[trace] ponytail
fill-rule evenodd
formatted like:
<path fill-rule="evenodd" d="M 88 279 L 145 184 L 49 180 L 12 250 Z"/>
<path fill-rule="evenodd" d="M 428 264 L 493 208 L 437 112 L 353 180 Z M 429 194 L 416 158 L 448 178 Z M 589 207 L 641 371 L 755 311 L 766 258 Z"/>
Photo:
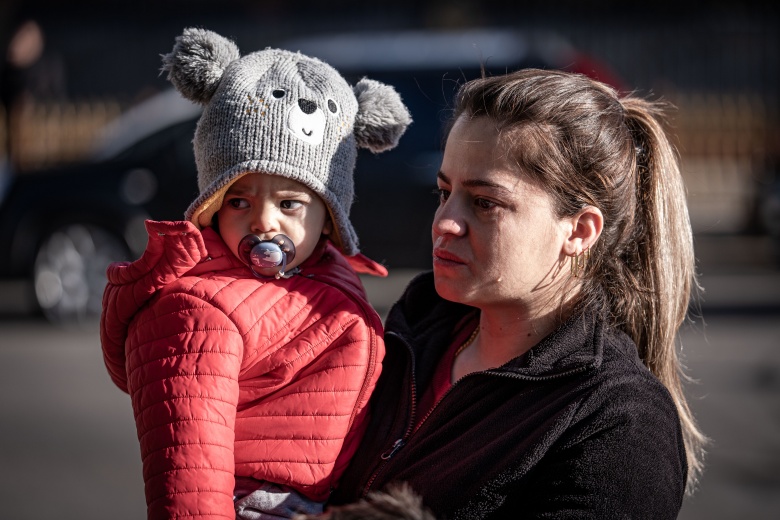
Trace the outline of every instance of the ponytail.
<path fill-rule="evenodd" d="M 636 283 L 642 290 L 636 291 L 632 304 L 616 306 L 625 308 L 624 327 L 636 342 L 641 359 L 651 371 L 669 390 L 677 407 L 681 420 L 689 468 L 687 490 L 692 491 L 701 473 L 703 450 L 706 439 L 697 426 L 683 393 L 681 380 L 685 378 L 677 355 L 676 344 L 677 331 L 686 317 L 692 289 L 697 287 L 692 234 L 686 203 L 686 194 L 677 156 L 660 122 L 664 116 L 659 106 L 641 99 L 629 97 L 622 100 L 627 125 L 631 132 L 635 149 L 636 198 L 637 202 L 633 226 L 637 231 L 632 238 L 637 246 L 630 249 L 636 256 L 625 264 L 637 266 L 635 273 Z"/>

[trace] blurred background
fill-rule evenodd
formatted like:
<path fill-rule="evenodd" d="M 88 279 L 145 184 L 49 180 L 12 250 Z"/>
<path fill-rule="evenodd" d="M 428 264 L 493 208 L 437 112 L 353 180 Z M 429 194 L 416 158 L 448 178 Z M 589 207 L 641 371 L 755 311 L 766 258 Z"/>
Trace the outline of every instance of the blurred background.
<path fill-rule="evenodd" d="M 96 323 L 106 264 L 112 260 L 137 257 L 145 246 L 144 218 L 177 219 L 197 194 L 191 140 L 199 109 L 174 94 L 160 69 L 160 58 L 186 26 L 205 27 L 235 40 L 243 54 L 269 46 L 298 50 L 327 60 L 353 82 L 364 75 L 396 86 L 416 120 L 396 150 L 377 156 L 359 155 L 352 215 L 364 252 L 390 267 L 390 278 L 365 280 L 372 302 L 383 316 L 408 280 L 430 264 L 429 225 L 436 202 L 430 194 L 441 154 L 442 130 L 453 90 L 467 78 L 530 66 L 571 70 L 605 81 L 622 92 L 633 92 L 670 103 L 670 125 L 682 159 L 703 293 L 692 306 L 692 320 L 681 333 L 682 355 L 693 381 L 688 387 L 693 410 L 712 441 L 699 491 L 684 502 L 681 519 L 780 518 L 780 18 L 775 4 L 753 0 L 690 3 L 667 0 L 645 3 L 560 0 L 545 7 L 521 2 L 451 0 L 374 2 L 298 0 L 294 3 L 239 0 L 97 1 L 2 0 L 0 7 L 0 511 L 0 518 L 45 518 L 143 518 L 145 509 L 139 456 L 129 399 L 111 384 L 103 366 Z"/>

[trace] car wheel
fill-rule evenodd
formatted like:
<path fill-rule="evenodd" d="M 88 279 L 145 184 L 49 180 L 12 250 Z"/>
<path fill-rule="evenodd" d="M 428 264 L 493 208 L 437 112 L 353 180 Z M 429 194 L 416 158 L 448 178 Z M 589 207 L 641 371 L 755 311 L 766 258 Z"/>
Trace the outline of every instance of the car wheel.
<path fill-rule="evenodd" d="M 106 268 L 110 262 L 128 259 L 128 247 L 116 236 L 96 226 L 84 224 L 72 224 L 57 229 L 43 240 L 37 253 L 34 268 L 34 285 L 37 302 L 46 317 L 51 321 L 61 323 L 90 321 L 99 317 L 102 306 L 102 297 L 106 282 Z"/>

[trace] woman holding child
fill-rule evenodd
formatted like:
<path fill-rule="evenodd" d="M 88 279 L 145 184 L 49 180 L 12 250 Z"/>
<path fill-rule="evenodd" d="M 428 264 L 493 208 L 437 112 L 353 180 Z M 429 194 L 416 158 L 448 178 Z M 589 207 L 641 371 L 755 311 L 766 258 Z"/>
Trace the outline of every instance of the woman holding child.
<path fill-rule="evenodd" d="M 332 518 L 358 518 L 366 510 L 387 508 L 395 499 L 399 509 L 410 511 L 404 496 L 376 494 L 393 484 L 405 483 L 437 518 L 676 518 L 686 489 L 692 488 L 700 472 L 703 440 L 683 396 L 674 338 L 687 312 L 691 288 L 696 285 L 691 233 L 678 161 L 664 131 L 658 106 L 634 97 L 620 98 L 611 88 L 585 77 L 556 71 L 527 70 L 472 81 L 461 87 L 438 178 L 439 205 L 433 224 L 433 271 L 414 279 L 386 321 L 386 356 L 382 374 L 371 402 L 371 420 L 362 442 L 331 501 Z"/>
<path fill-rule="evenodd" d="M 289 518 L 299 511 L 316 517 L 327 500 L 326 517 L 349 518 L 676 518 L 686 487 L 691 490 L 700 472 L 703 440 L 684 399 L 675 342 L 695 281 L 692 239 L 678 163 L 655 105 L 634 97 L 621 98 L 609 87 L 579 75 L 531 69 L 469 82 L 461 88 L 438 179 L 439 206 L 433 225 L 433 272 L 415 278 L 387 318 L 384 350 L 379 319 L 369 307 L 356 271 L 383 273 L 382 267 L 357 254 L 357 241 L 348 218 L 356 147 L 379 151 L 394 147 L 411 118 L 393 89 L 366 79 L 351 88 L 333 68 L 300 54 L 268 49 L 241 57 L 234 43 L 206 30 L 188 28 L 164 61 L 170 79 L 183 95 L 205 106 L 194 140 L 201 192 L 181 222 L 148 223 L 150 242 L 141 260 L 111 266 L 100 331 L 106 364 L 115 383 L 131 395 L 143 460 L 149 518 Z M 392 491 L 393 484 L 407 485 L 422 501 Z"/>

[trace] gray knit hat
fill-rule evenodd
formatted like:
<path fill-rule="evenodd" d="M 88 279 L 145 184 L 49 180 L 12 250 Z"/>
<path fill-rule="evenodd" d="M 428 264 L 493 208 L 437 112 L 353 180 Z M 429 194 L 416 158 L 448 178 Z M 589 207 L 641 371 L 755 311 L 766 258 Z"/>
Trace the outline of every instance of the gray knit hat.
<path fill-rule="evenodd" d="M 354 194 L 353 174 L 358 146 L 376 153 L 394 148 L 411 121 L 408 111 L 393 87 L 364 78 L 353 87 L 333 68 L 320 60 L 297 53 L 269 48 L 241 57 L 237 46 L 231 41 L 211 31 L 190 28 L 177 38 L 172 53 L 163 56 L 163 70 L 168 72 L 168 78 L 184 97 L 205 106 L 194 136 L 194 147 L 200 194 L 187 210 L 184 217 L 200 228 L 210 225 L 213 216 L 221 206 L 225 193 L 231 184 L 250 171 L 279 175 L 301 182 L 321 197 L 329 209 L 337 236 L 330 236 L 347 256 L 358 253 L 358 239 L 348 217 Z"/>

